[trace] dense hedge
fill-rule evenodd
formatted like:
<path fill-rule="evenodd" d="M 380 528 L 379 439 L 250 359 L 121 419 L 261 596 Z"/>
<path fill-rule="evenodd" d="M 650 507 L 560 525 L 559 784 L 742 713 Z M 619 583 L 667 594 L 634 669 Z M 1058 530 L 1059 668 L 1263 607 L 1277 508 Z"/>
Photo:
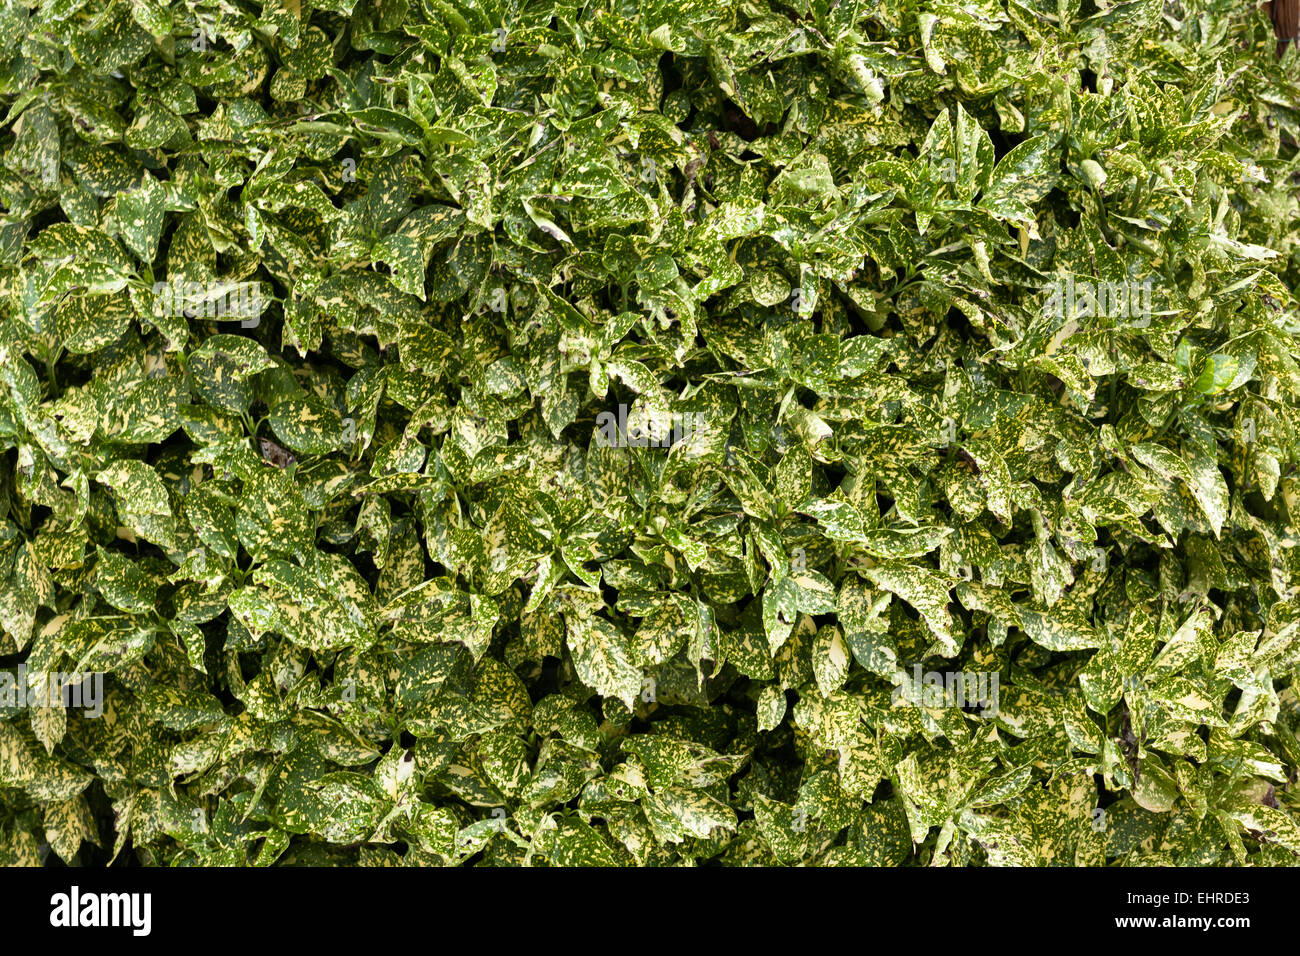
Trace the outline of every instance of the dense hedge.
<path fill-rule="evenodd" d="M 0 10 L 0 394 L 0 857 L 12 862 L 180 864 L 1294 865 L 1300 852 L 1298 409 L 1297 55 L 1276 60 L 1270 21 L 1248 3 L 1072 0 L 646 0 L 274 0 L 51 0 L 33 10 L 10 0 Z"/>

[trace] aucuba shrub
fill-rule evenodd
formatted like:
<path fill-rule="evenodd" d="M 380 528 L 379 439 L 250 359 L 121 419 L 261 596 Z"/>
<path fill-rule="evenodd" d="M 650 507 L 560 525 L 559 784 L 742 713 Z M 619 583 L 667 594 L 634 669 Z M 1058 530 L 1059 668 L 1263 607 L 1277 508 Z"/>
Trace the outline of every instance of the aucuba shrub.
<path fill-rule="evenodd" d="M 0 15 L 0 857 L 13 863 L 180 865 L 1296 865 L 1300 847 L 1296 673 L 1300 665 L 1300 434 L 1297 53 L 1277 57 L 1268 17 L 1238 0 L 254 0 L 4 0 Z"/>

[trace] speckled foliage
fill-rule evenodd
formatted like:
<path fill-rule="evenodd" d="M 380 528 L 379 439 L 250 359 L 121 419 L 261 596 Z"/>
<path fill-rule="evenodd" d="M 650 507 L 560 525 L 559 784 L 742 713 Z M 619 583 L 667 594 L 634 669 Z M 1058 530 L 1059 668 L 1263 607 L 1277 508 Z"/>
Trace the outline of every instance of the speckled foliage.
<path fill-rule="evenodd" d="M 0 860 L 159 865 L 1295 865 L 1300 854 L 1298 415 L 1297 53 L 1278 59 L 1268 17 L 1241 0 L 588 0 L 56 0 L 3 3 L 0 33 Z"/>

